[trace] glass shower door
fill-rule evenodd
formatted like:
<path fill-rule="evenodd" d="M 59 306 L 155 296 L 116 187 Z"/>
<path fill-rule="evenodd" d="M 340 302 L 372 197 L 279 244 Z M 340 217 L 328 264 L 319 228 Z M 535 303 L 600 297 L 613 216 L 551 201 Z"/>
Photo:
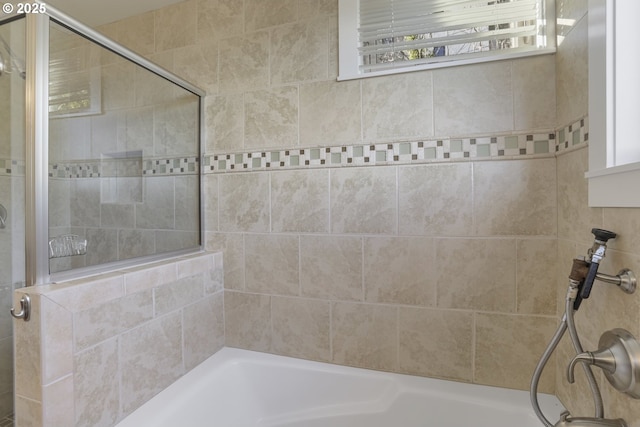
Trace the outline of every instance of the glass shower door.
<path fill-rule="evenodd" d="M 23 286 L 25 282 L 25 82 L 24 78 L 25 38 L 25 19 L 14 19 L 0 22 L 0 427 L 13 425 L 14 394 L 13 373 L 13 320 L 10 314 L 13 290 Z"/>

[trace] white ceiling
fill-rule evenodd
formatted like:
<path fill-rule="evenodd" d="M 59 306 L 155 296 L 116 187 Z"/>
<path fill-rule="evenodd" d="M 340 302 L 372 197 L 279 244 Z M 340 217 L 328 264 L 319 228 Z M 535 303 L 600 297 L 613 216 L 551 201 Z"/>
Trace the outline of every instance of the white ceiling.
<path fill-rule="evenodd" d="M 51 5 L 57 9 L 85 24 L 91 26 L 95 26 L 112 22 L 127 17 L 136 15 L 185 0 L 46 0 L 46 3 Z"/>

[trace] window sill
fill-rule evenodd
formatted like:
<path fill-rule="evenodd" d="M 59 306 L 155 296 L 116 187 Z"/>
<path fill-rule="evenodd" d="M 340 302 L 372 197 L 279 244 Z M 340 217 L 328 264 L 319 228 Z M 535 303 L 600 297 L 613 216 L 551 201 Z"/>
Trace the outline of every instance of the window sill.
<path fill-rule="evenodd" d="M 438 62 L 434 62 L 426 64 L 415 65 L 399 66 L 397 68 L 366 72 L 362 73 L 342 73 L 337 77 L 337 81 L 342 81 L 390 75 L 410 72 L 452 67 L 457 66 L 469 65 L 497 61 L 516 59 L 540 55 L 555 54 L 557 48 L 546 48 L 536 50 L 516 53 L 512 52 L 497 54 L 491 57 L 482 57 L 463 59 L 453 57 L 449 60 L 445 60 Z"/>
<path fill-rule="evenodd" d="M 589 182 L 589 207 L 636 207 L 640 206 L 640 193 L 638 190 L 638 182 L 640 182 L 640 162 L 628 164 L 599 170 L 587 172 L 585 175 Z"/>

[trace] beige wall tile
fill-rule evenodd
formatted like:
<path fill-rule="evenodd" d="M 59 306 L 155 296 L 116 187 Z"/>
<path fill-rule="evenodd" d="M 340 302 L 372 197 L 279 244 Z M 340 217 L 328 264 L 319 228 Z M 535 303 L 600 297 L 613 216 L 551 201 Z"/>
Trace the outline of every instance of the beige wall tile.
<path fill-rule="evenodd" d="M 397 140 L 407 138 L 434 136 L 433 99 L 432 72 L 416 72 L 375 78 L 366 79 L 362 81 L 362 95 L 363 137 L 365 141 Z"/>
<path fill-rule="evenodd" d="M 199 300 L 183 311 L 184 325 L 184 361 L 186 370 L 192 369 L 224 346 L 224 309 L 223 292 L 220 292 L 205 299 Z"/>
<path fill-rule="evenodd" d="M 557 176 L 558 222 L 558 237 L 589 243 L 593 242 L 593 236 L 590 232 L 593 227 L 603 228 L 603 208 L 588 208 L 588 185 L 584 174 L 588 169 L 588 151 L 586 147 L 557 156 Z"/>
<path fill-rule="evenodd" d="M 30 351 L 20 351 L 21 357 L 14 358 L 14 380 L 15 394 L 20 397 L 39 402 L 42 400 L 41 390 L 42 378 L 42 356 L 41 303 L 41 297 L 37 294 L 29 293 L 31 300 L 32 310 L 29 322 L 14 321 L 14 345 L 16 349 L 29 349 Z M 21 292 L 15 292 L 14 294 L 12 307 L 18 308 L 20 305 Z M 31 419 L 30 411 L 31 407 L 27 406 L 23 415 Z M 20 399 L 16 399 L 16 405 L 20 406 Z"/>
<path fill-rule="evenodd" d="M 226 231 L 268 232 L 270 227 L 269 196 L 269 175 L 260 173 L 251 173 L 247 174 L 240 174 L 220 175 L 219 182 L 219 213 L 220 229 Z"/>
<path fill-rule="evenodd" d="M 245 114 L 244 134 L 245 138 L 244 144 L 246 148 L 292 147 L 298 145 L 298 87 L 288 86 L 245 93 L 244 98 L 245 104 L 244 108 Z"/>
<path fill-rule="evenodd" d="M 184 46 L 194 44 L 196 40 L 197 16 L 197 4 L 196 0 L 189 0 L 159 9 L 154 12 L 155 16 L 155 27 L 156 49 L 159 52 Z"/>
<path fill-rule="evenodd" d="M 73 359 L 72 357 L 74 349 L 73 333 L 74 331 L 72 313 L 68 310 L 53 302 L 45 297 L 40 298 L 40 307 L 42 343 L 44 356 L 42 360 L 42 380 L 43 384 L 48 384 L 60 378 L 73 372 Z"/>
<path fill-rule="evenodd" d="M 218 179 L 217 175 L 206 174 L 203 178 L 204 187 L 203 189 L 204 195 L 202 200 L 204 212 L 204 227 L 205 231 L 219 231 L 218 218 Z"/>
<path fill-rule="evenodd" d="M 396 168 L 359 168 L 337 169 L 331 170 L 331 185 L 330 189 L 331 213 L 331 233 L 362 233 L 391 234 L 395 233 L 397 224 L 396 181 Z"/>
<path fill-rule="evenodd" d="M 417 308 L 401 307 L 399 317 L 399 368 L 401 372 L 424 376 L 448 378 L 460 381 L 472 382 L 473 373 L 473 342 L 474 328 L 473 313 L 469 312 Z"/>
<path fill-rule="evenodd" d="M 129 62 L 124 62 L 124 60 L 120 60 L 102 68 L 102 99 L 104 110 L 111 110 L 121 108 L 133 107 L 135 104 L 135 81 L 130 77 L 136 73 L 135 65 Z"/>
<path fill-rule="evenodd" d="M 118 21 L 116 22 L 117 30 L 117 41 L 132 50 L 142 55 L 150 54 L 155 52 L 155 16 L 154 12 L 148 12 Z"/>
<path fill-rule="evenodd" d="M 482 64 L 440 69 L 433 72 L 435 134 L 452 136 L 459 135 L 469 135 L 481 133 L 492 133 L 513 130 L 514 124 L 513 97 L 511 63 L 507 60 Z"/>
<path fill-rule="evenodd" d="M 122 229 L 118 231 L 118 257 L 121 259 L 127 259 L 156 254 L 156 233 L 152 230 L 130 230 Z"/>
<path fill-rule="evenodd" d="M 536 159 L 493 162 L 479 162 L 474 165 L 474 211 L 477 234 L 482 236 L 499 235 L 527 235 L 556 236 L 557 204 L 554 190 L 556 186 L 555 170 L 556 166 L 556 159 Z"/>
<path fill-rule="evenodd" d="M 216 264 L 215 258 L 216 254 L 199 254 L 195 255 L 188 255 L 176 260 L 175 264 L 178 278 L 185 278 L 199 274 L 205 273 L 215 268 Z"/>
<path fill-rule="evenodd" d="M 177 276 L 176 267 L 174 263 L 164 264 L 158 263 L 130 269 L 126 271 L 124 278 L 126 293 L 130 294 L 153 288 L 177 280 Z"/>
<path fill-rule="evenodd" d="M 556 117 L 556 101 L 555 80 L 551 77 L 555 76 L 555 55 L 545 55 L 513 60 L 512 65 L 512 77 L 513 85 L 515 130 L 551 129 L 555 129 Z"/>
<path fill-rule="evenodd" d="M 118 355 L 118 341 L 114 339 L 100 344 L 75 355 L 74 360 L 75 371 L 73 392 L 75 411 L 75 426 L 109 426 L 114 424 L 118 418 L 120 407 L 120 395 Z"/>
<path fill-rule="evenodd" d="M 270 55 L 270 76 L 272 85 L 280 85 L 289 83 L 328 79 L 328 73 L 328 18 L 321 17 L 316 19 L 289 24 L 274 28 L 271 32 Z"/>
<path fill-rule="evenodd" d="M 108 273 L 93 277 L 87 280 L 86 278 L 74 280 L 57 285 L 47 285 L 48 287 L 42 288 L 42 292 L 51 291 L 46 293 L 48 298 L 71 311 L 79 311 L 104 304 L 106 302 L 120 297 L 124 295 L 124 275 L 120 272 Z"/>
<path fill-rule="evenodd" d="M 224 264 L 223 281 L 225 289 L 244 290 L 245 286 L 244 257 L 244 238 L 242 234 L 237 234 L 207 233 L 206 249 L 212 251 L 222 251 L 224 255 Z"/>
<path fill-rule="evenodd" d="M 188 305 L 195 301 L 203 298 L 204 294 L 204 282 L 202 273 L 195 275 L 179 279 L 175 282 L 160 286 L 153 289 L 153 301 L 155 317 L 157 317 Z"/>
<path fill-rule="evenodd" d="M 523 316 L 476 313 L 476 338 L 474 382 L 491 385 L 524 390 L 528 390 L 532 372 L 555 330 L 557 322 L 555 318 L 549 317 Z M 555 389 L 554 384 L 554 371 L 550 368 L 541 379 L 539 390 L 542 392 L 553 393 Z"/>
<path fill-rule="evenodd" d="M 363 276 L 362 239 L 358 237 L 326 236 L 317 236 L 303 235 L 300 239 L 300 270 L 301 292 L 303 296 L 336 300 L 363 300 Z"/>
<path fill-rule="evenodd" d="M 295 21 L 298 15 L 298 7 L 297 0 L 246 0 L 245 5 L 245 28 L 249 31 L 280 25 Z"/>
<path fill-rule="evenodd" d="M 356 80 L 343 82 L 327 81 L 305 84 L 300 85 L 300 144 L 304 146 L 323 146 L 356 143 L 361 140 L 361 99 L 360 82 Z"/>
<path fill-rule="evenodd" d="M 180 312 L 176 312 L 147 323 L 122 335 L 120 339 L 121 397 L 123 414 L 126 415 L 173 382 L 184 373 L 182 350 L 182 316 Z"/>
<path fill-rule="evenodd" d="M 69 397 L 74 396 L 74 375 L 69 375 L 62 379 L 49 385 L 43 387 L 43 408 L 44 418 L 42 426 L 45 427 L 70 426 L 75 425 L 75 416 L 74 401 Z"/>
<path fill-rule="evenodd" d="M 555 315 L 557 311 L 556 297 L 557 259 L 557 244 L 555 239 L 534 240 L 517 240 L 517 313 L 529 314 Z M 570 271 L 570 265 L 566 265 L 567 271 Z"/>
<path fill-rule="evenodd" d="M 269 83 L 269 32 L 265 31 L 246 34 L 242 37 L 233 37 L 224 39 L 219 42 L 219 91 L 224 92 L 236 92 L 266 88 Z M 243 52 L 243 55 L 237 55 L 237 52 Z"/>
<path fill-rule="evenodd" d="M 174 182 L 173 177 L 155 177 L 145 181 L 144 190 L 144 202 L 136 206 L 136 224 L 138 228 L 151 229 L 172 229 L 174 226 L 175 214 L 173 209 L 167 209 L 171 206 L 175 206 L 175 199 Z"/>
<path fill-rule="evenodd" d="M 603 228 L 617 233 L 616 238 L 609 241 L 607 247 L 612 249 L 629 252 L 636 254 L 640 254 L 640 248 L 637 246 L 640 239 L 640 211 L 636 208 L 605 208 L 604 213 Z"/>
<path fill-rule="evenodd" d="M 397 325 L 397 308 L 391 306 L 338 302 L 332 305 L 332 334 L 333 362 L 347 365 L 392 371 L 397 369 L 398 364 L 397 357 L 398 330 Z"/>
<path fill-rule="evenodd" d="M 338 10 L 338 2 L 335 0 L 299 0 L 298 4 L 299 16 L 300 19 L 305 19 L 321 15 L 337 16 Z"/>
<path fill-rule="evenodd" d="M 437 288 L 437 306 L 441 308 L 456 308 L 508 312 L 515 312 L 516 290 L 515 282 L 516 276 L 516 244 L 514 240 L 508 239 L 438 239 L 435 243 L 435 257 Z"/>
<path fill-rule="evenodd" d="M 365 300 L 371 302 L 431 306 L 436 306 L 436 284 L 434 276 L 434 240 L 426 238 L 396 237 L 372 237 L 364 239 L 364 278 Z"/>
<path fill-rule="evenodd" d="M 241 35 L 244 29 L 244 17 L 243 13 L 244 3 L 236 0 L 198 0 L 197 33 L 197 39 L 199 43 L 212 40 L 217 40 L 224 37 L 229 37 L 233 35 Z"/>
<path fill-rule="evenodd" d="M 16 424 L 22 427 L 39 427 L 43 426 L 42 411 L 42 406 L 40 401 L 36 401 L 19 396 L 16 396 Z"/>
<path fill-rule="evenodd" d="M 205 98 L 205 106 L 206 112 L 205 116 L 206 132 L 206 152 L 211 153 L 225 151 L 229 152 L 243 148 L 244 140 L 244 104 L 243 95 L 233 94 L 228 94 L 224 95 L 210 95 Z"/>
<path fill-rule="evenodd" d="M 279 354 L 315 360 L 329 361 L 331 357 L 330 340 L 330 303 L 326 301 L 281 297 L 272 297 L 272 318 L 273 328 L 272 351 Z"/>
<path fill-rule="evenodd" d="M 174 72 L 181 77 L 204 90 L 209 94 L 217 93 L 218 87 L 218 43 L 206 41 L 196 45 L 191 45 L 179 48 L 174 51 Z"/>
<path fill-rule="evenodd" d="M 271 174 L 271 197 L 272 231 L 277 232 L 316 232 L 327 233 L 329 229 L 329 170 L 310 170 L 308 171 L 289 171 L 275 172 Z"/>
<path fill-rule="evenodd" d="M 556 80 L 557 102 L 557 126 L 564 126 L 588 114 L 588 30 L 587 19 L 582 18 L 558 47 L 556 56 Z"/>
<path fill-rule="evenodd" d="M 248 234 L 245 238 L 245 263 L 246 285 L 248 291 L 272 294 L 289 295 L 299 295 L 300 290 L 299 269 L 299 236 L 269 234 Z"/>
<path fill-rule="evenodd" d="M 225 346 L 241 348 L 257 351 L 269 351 L 271 347 L 272 336 L 271 329 L 271 297 L 266 295 L 262 295 L 243 293 L 230 291 L 226 291 L 224 296 L 225 312 Z"/>
<path fill-rule="evenodd" d="M 468 236 L 473 234 L 472 165 L 468 163 L 448 164 L 398 167 L 399 195 L 399 234 L 404 235 L 457 236 Z"/>

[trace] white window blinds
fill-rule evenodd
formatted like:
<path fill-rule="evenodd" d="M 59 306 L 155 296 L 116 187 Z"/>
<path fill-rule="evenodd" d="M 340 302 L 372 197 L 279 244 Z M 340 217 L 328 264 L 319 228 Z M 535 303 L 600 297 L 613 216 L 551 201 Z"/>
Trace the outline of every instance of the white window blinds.
<path fill-rule="evenodd" d="M 495 59 L 504 59 L 504 55 L 546 53 L 555 49 L 554 37 L 549 33 L 553 20 L 547 25 L 549 11 L 548 0 L 341 0 L 340 11 L 355 18 L 355 48 L 352 54 L 357 56 L 357 74 L 361 75 L 400 68 L 415 67 L 425 68 L 424 65 L 463 60 L 474 62 Z M 348 32 L 344 26 L 348 19 L 341 16 L 340 21 L 340 42 L 342 51 L 344 38 Z"/>

